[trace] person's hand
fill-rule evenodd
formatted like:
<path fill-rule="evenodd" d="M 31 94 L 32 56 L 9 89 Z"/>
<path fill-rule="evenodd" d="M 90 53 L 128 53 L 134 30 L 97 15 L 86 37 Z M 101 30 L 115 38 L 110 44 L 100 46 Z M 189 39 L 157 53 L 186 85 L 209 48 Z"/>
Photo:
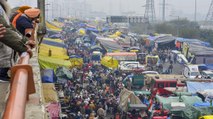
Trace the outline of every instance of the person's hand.
<path fill-rule="evenodd" d="M 32 48 L 28 48 L 26 52 L 29 53 L 30 57 L 30 59 L 33 55 L 33 53 L 31 49 Z"/>
<path fill-rule="evenodd" d="M 36 42 L 33 40 L 28 40 L 26 43 L 27 46 L 31 46 L 28 48 L 32 48 L 31 49 L 35 47 L 36 46 Z"/>
<path fill-rule="evenodd" d="M 6 28 L 2 25 L 4 24 L 0 24 L 0 38 L 4 37 L 4 33 L 6 32 Z"/>

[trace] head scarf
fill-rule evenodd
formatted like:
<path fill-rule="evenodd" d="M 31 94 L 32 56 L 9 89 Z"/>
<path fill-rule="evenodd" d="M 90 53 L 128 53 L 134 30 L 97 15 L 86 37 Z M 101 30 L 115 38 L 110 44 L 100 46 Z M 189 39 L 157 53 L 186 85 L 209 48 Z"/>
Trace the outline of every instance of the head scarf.
<path fill-rule="evenodd" d="M 24 15 L 25 14 L 30 18 L 35 18 L 39 17 L 40 13 L 40 10 L 35 8 L 30 8 L 32 9 L 28 9 L 24 11 Z"/>

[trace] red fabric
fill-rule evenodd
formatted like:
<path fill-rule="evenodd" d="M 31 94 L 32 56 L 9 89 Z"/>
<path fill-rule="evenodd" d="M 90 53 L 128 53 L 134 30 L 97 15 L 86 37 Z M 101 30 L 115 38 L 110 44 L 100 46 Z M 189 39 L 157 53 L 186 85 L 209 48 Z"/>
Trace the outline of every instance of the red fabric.
<path fill-rule="evenodd" d="M 167 116 L 155 116 L 151 119 L 167 119 Z"/>

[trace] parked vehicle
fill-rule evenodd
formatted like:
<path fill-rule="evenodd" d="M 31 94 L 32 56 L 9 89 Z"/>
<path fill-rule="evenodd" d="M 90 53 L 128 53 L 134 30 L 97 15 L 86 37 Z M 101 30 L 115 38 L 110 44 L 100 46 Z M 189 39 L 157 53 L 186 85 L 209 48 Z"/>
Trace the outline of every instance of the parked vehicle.
<path fill-rule="evenodd" d="M 198 65 L 193 65 L 189 64 L 191 65 L 186 65 L 184 69 L 183 74 L 186 78 L 193 79 L 198 78 L 199 75 L 200 77 L 200 71 L 199 73 Z"/>
<path fill-rule="evenodd" d="M 119 67 L 120 70 L 125 71 L 138 70 L 140 69 L 143 70 L 145 69 L 145 66 L 141 65 L 140 63 L 136 61 L 131 61 L 133 62 L 129 61 L 121 61 Z"/>
<path fill-rule="evenodd" d="M 206 71 L 201 71 L 201 74 L 202 78 L 207 79 L 213 79 L 213 71 L 209 70 L 204 70 Z"/>

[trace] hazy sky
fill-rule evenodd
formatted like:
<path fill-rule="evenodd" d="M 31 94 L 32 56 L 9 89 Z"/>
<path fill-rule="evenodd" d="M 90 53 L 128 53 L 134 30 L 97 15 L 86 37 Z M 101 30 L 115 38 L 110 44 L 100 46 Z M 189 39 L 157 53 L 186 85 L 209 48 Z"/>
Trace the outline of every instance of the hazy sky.
<path fill-rule="evenodd" d="M 104 12 L 108 15 L 120 15 L 121 11 L 127 13 L 125 12 L 130 12 L 135 13 L 131 15 L 143 15 L 145 10 L 145 7 L 144 7 L 146 0 L 67 0 L 70 1 L 78 1 L 83 3 L 84 2 L 90 6 L 91 10 L 100 12 Z M 195 0 L 166 0 L 166 20 L 170 19 L 175 18 L 171 16 L 178 16 L 182 18 L 187 18 L 193 20 L 194 18 L 195 4 Z M 197 20 L 201 20 L 205 19 L 207 13 L 211 2 L 211 0 L 197 0 Z M 31 5 L 36 6 L 36 4 L 37 0 L 9 0 L 10 4 L 14 7 L 15 6 L 28 4 Z M 155 7 L 156 17 L 159 19 L 163 18 L 162 17 L 162 0 L 155 0 Z M 64 0 L 59 0 L 62 1 Z"/>

